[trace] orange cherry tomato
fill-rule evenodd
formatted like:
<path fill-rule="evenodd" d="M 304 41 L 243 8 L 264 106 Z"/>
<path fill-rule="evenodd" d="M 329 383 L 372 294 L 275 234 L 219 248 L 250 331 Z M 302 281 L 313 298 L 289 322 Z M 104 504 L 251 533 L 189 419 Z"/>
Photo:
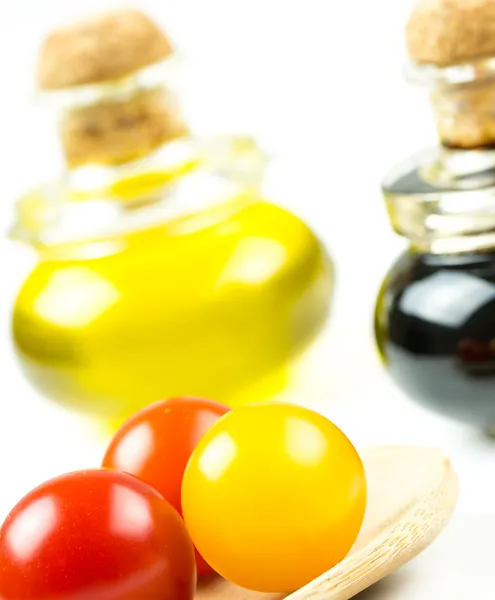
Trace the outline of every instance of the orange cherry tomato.
<path fill-rule="evenodd" d="M 325 417 L 305 408 L 281 403 L 263 403 L 237 408 L 213 425 L 201 440 L 191 456 L 183 479 L 182 504 L 186 525 L 195 545 L 210 565 L 223 577 L 242 587 L 263 592 L 290 592 L 303 586 L 340 562 L 348 553 L 356 539 L 363 521 L 366 501 L 366 481 L 363 465 L 357 452 L 347 437 Z"/>
<path fill-rule="evenodd" d="M 133 474 L 153 486 L 181 513 L 181 489 L 184 470 L 193 451 L 203 434 L 221 417 L 231 410 L 223 404 L 200 398 L 181 397 L 158 402 L 140 411 L 126 422 L 116 434 L 110 444 L 101 466 L 120 470 Z M 196 553 L 198 576 L 214 572 L 197 552 Z"/>
<path fill-rule="evenodd" d="M 135 477 L 119 471 L 96 469 L 67 474 L 47 482 L 35 489 L 19 502 L 7 518 L 0 531 L 0 599 L 7 600 L 193 600 L 196 584 L 196 573 L 193 546 L 180 516 L 157 491 Z"/>

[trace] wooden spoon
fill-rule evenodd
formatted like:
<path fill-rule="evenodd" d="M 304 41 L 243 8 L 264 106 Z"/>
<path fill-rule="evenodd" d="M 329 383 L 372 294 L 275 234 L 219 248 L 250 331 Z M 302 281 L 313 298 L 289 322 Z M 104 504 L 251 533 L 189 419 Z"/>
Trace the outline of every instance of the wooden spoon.
<path fill-rule="evenodd" d="M 397 569 L 425 549 L 441 532 L 449 520 L 457 503 L 458 487 L 457 478 L 449 460 L 440 450 L 434 448 L 406 446 L 373 447 L 362 454 L 368 478 L 368 505 L 362 529 L 353 549 L 343 561 L 317 579 L 290 595 L 284 594 L 269 594 L 247 591 L 217 577 L 203 582 L 199 586 L 194 600 L 321 600 L 347 600 Z"/>

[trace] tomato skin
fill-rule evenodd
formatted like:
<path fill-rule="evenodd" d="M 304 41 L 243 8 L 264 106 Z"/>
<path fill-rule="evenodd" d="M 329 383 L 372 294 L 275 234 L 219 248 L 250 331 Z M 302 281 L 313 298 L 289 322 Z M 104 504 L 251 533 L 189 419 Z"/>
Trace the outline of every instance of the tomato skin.
<path fill-rule="evenodd" d="M 154 489 L 133 476 L 117 471 L 95 469 L 66 474 L 42 484 L 22 499 L 8 516 L 0 531 L 0 599 L 5 600 L 138 600 L 193 600 L 196 583 L 196 575 L 193 546 L 180 516 Z"/>
<path fill-rule="evenodd" d="M 348 553 L 356 539 L 362 525 L 366 503 L 366 480 L 363 465 L 357 452 L 345 435 L 325 417 L 302 407 L 279 403 L 264 403 L 237 408 L 210 428 L 193 452 L 183 478 L 182 501 L 185 522 L 195 545 L 211 566 L 223 577 L 244 588 L 266 593 L 287 593 L 302 587 L 340 562 Z"/>
<path fill-rule="evenodd" d="M 191 454 L 201 438 L 216 421 L 231 410 L 227 406 L 207 399 L 188 397 L 179 397 L 155 403 L 137 413 L 122 426 L 111 441 L 102 463 L 103 467 L 117 469 L 133 474 L 149 484 L 157 490 L 182 514 L 181 505 L 181 489 L 184 472 Z M 214 572 L 211 568 L 196 551 L 198 576 L 202 576 Z"/>

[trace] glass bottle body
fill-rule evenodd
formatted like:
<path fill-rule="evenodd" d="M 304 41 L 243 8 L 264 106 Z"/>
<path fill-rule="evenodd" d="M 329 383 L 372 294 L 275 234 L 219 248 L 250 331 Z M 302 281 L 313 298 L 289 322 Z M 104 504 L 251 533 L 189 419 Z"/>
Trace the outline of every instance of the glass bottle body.
<path fill-rule="evenodd" d="M 241 135 L 203 138 L 190 132 L 173 91 L 173 64 L 168 61 L 121 80 L 55 94 L 56 122 L 66 166 L 61 179 L 25 195 L 19 202 L 13 236 L 38 249 L 38 262 L 20 289 L 13 311 L 13 335 L 17 354 L 28 379 L 49 398 L 68 407 L 116 424 L 147 404 L 166 397 L 185 394 L 208 397 L 231 405 L 268 399 L 285 385 L 291 366 L 322 328 L 329 314 L 333 289 L 333 266 L 318 238 L 298 217 L 264 200 L 262 190 L 267 161 L 255 141 Z"/>
<path fill-rule="evenodd" d="M 223 165 L 197 167 L 201 160 L 182 159 L 172 175 L 155 171 L 118 182 L 119 208 L 131 222 L 137 217 L 147 224 L 138 227 L 128 226 L 118 234 L 74 237 L 66 235 L 63 242 L 49 243 L 40 248 L 38 263 L 21 288 L 13 312 L 13 334 L 18 356 L 29 380 L 48 397 L 74 409 L 117 422 L 156 399 L 185 394 L 210 397 L 231 405 L 269 398 L 284 384 L 289 367 L 323 327 L 330 309 L 333 281 L 332 264 L 319 240 L 301 220 L 284 210 L 263 200 L 257 185 L 227 170 L 237 163 L 232 155 Z M 83 216 L 93 202 L 85 199 L 71 202 Z M 23 218 L 31 225 L 36 201 L 30 198 Z M 146 210 L 152 215 L 156 206 L 163 207 L 167 216 L 139 218 Z M 57 218 L 66 224 L 76 220 L 79 230 L 92 216 L 79 219 Z M 115 198 L 102 201 L 101 192 L 97 197 L 101 217 L 103 205 L 114 206 Z M 211 194 L 204 193 L 213 181 Z"/>
<path fill-rule="evenodd" d="M 489 110 L 494 93 L 495 62 L 487 60 L 441 68 L 433 66 L 411 66 L 411 79 L 429 86 L 438 133 L 441 143 L 437 148 L 417 155 L 393 169 L 383 181 L 382 188 L 392 228 L 408 241 L 408 248 L 391 267 L 381 287 L 375 309 L 375 332 L 380 356 L 393 379 L 411 398 L 443 415 L 493 432 L 495 425 L 495 167 L 493 112 Z"/>
<path fill-rule="evenodd" d="M 393 379 L 410 397 L 425 406 L 449 417 L 490 430 L 495 426 L 495 249 L 481 253 L 441 254 L 418 253 L 411 248 L 402 255 L 389 272 L 381 288 L 375 311 L 375 329 L 380 355 Z"/>

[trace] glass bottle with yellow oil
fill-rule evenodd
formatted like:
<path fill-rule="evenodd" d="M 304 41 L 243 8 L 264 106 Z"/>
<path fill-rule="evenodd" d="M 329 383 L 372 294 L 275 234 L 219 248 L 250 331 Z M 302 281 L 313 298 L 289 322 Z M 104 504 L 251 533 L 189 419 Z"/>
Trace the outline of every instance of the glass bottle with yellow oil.
<path fill-rule="evenodd" d="M 12 236 L 35 247 L 38 261 L 19 291 L 13 314 L 13 335 L 18 357 L 29 380 L 50 399 L 94 417 L 117 422 L 152 401 L 175 395 L 204 395 L 232 405 L 269 398 L 284 382 L 291 366 L 322 329 L 330 310 L 333 285 L 333 266 L 317 236 L 296 216 L 262 198 L 262 185 L 267 159 L 253 139 L 237 137 L 199 138 L 189 131 L 167 78 L 174 61 L 171 45 L 156 24 L 138 11 L 119 11 L 56 30 L 45 41 L 39 58 L 38 81 L 44 100 L 56 107 L 58 134 L 67 167 L 60 178 L 31 191 L 19 200 Z"/>
<path fill-rule="evenodd" d="M 394 168 L 383 181 L 383 193 L 393 229 L 407 240 L 408 247 L 391 268 L 383 282 L 376 306 L 375 327 L 380 354 L 394 381 L 413 399 L 436 412 L 493 433 L 495 429 L 495 37 L 492 1 L 467 2 L 463 0 L 419 0 L 407 25 L 407 40 L 411 63 L 407 72 L 411 80 L 429 90 L 439 138 L 438 146 L 417 155 Z"/>

